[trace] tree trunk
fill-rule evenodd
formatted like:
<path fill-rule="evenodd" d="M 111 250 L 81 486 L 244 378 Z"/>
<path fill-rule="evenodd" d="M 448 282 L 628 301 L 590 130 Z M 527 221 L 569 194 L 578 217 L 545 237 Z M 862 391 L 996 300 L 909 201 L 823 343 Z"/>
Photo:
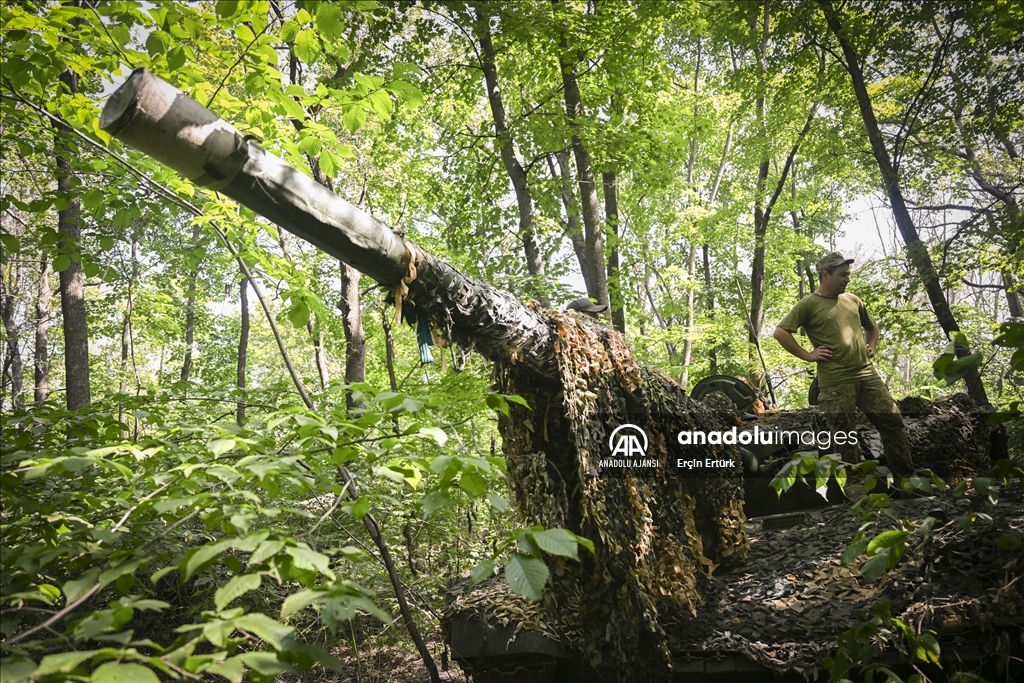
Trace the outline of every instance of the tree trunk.
<path fill-rule="evenodd" d="M 132 338 L 133 290 L 139 272 L 138 261 L 137 241 L 133 235 L 131 243 L 131 273 L 128 283 L 128 288 L 122 326 L 121 337 L 120 372 L 119 393 L 123 395 L 127 392 L 128 363 L 133 345 Z M 125 417 L 124 406 L 122 402 L 119 406 L 119 421 L 124 423 Z M 122 438 L 127 438 L 127 432 L 122 431 Z"/>
<path fill-rule="evenodd" d="M 20 279 L 20 267 L 14 267 L 12 275 L 13 292 L 6 285 L 0 278 L 0 316 L 5 330 L 7 352 L 3 370 L 9 372 L 11 387 L 11 402 L 14 410 L 22 410 L 24 406 L 24 364 L 20 347 L 20 338 L 18 326 L 16 320 L 17 291 Z"/>
<path fill-rule="evenodd" d="M 49 358 L 48 335 L 50 324 L 50 300 L 52 296 L 49 280 L 52 272 L 50 260 L 44 256 L 40 261 L 41 266 L 35 308 L 36 323 L 35 328 L 34 376 L 34 400 L 37 405 L 42 404 L 48 398 L 49 390 Z"/>
<path fill-rule="evenodd" d="M 359 287 L 361 272 L 340 261 L 341 295 L 339 301 L 345 339 L 345 381 L 348 384 L 365 382 L 365 368 L 367 352 L 363 327 Z M 355 406 L 351 391 L 348 391 L 346 400 L 350 409 Z"/>
<path fill-rule="evenodd" d="M 243 276 L 240 282 L 239 290 L 240 294 L 240 331 L 237 356 L 236 386 L 242 393 L 246 388 L 247 349 L 249 340 L 250 326 L 248 292 L 248 278 Z M 237 401 L 236 422 L 240 428 L 244 425 L 245 418 L 246 400 L 241 392 Z"/>
<path fill-rule="evenodd" d="M 490 28 L 490 16 L 485 12 L 486 2 L 476 5 L 477 18 L 473 25 L 480 45 L 480 61 L 495 129 L 496 141 L 502 161 L 512 183 L 516 197 L 519 217 L 519 236 L 523 243 L 527 269 L 531 277 L 530 292 L 544 307 L 550 307 L 550 302 L 543 288 L 544 265 L 537 242 L 534 226 L 534 208 L 527 173 L 516 155 L 514 143 L 506 122 L 506 114 L 497 78 L 495 54 Z"/>
<path fill-rule="evenodd" d="M 757 57 L 760 93 L 755 102 L 756 119 L 762 142 L 766 146 L 765 154 L 759 165 L 755 185 L 754 218 L 754 249 L 751 268 L 751 296 L 750 315 L 748 321 L 748 334 L 749 342 L 756 346 L 760 343 L 761 328 L 763 324 L 763 305 L 767 220 L 764 205 L 767 179 L 770 167 L 769 146 L 765 116 L 765 91 L 767 87 L 765 80 L 765 61 L 770 28 L 769 4 L 765 3 L 763 8 L 761 41 L 757 49 Z M 761 370 L 752 369 L 751 378 L 758 387 L 761 382 Z M 751 363 L 752 368 L 757 368 L 755 364 Z"/>
<path fill-rule="evenodd" d="M 196 281 L 198 277 L 198 267 L 189 273 L 189 284 L 186 308 L 185 353 L 180 377 L 180 381 L 184 383 L 188 381 L 193 361 L 194 333 L 195 321 L 195 298 Z M 196 245 L 200 236 L 200 225 L 194 224 L 192 230 L 192 245 Z"/>
<path fill-rule="evenodd" d="M 576 200 L 573 190 L 570 176 L 568 154 L 561 150 L 548 157 L 548 162 L 552 177 L 560 179 L 560 195 L 566 215 L 566 221 L 564 225 L 564 233 L 569 239 L 580 266 L 581 273 L 587 292 L 593 291 L 585 243 L 579 224 L 579 217 L 576 207 Z M 552 155 L 557 161 L 557 171 L 555 164 L 552 160 Z"/>
<path fill-rule="evenodd" d="M 323 344 L 323 334 L 315 328 L 312 315 L 306 320 L 306 328 L 314 347 L 314 358 L 318 373 L 321 390 L 325 390 L 329 382 L 329 377 L 326 354 Z M 314 178 L 319 183 L 330 189 L 327 179 L 320 169 L 318 158 L 309 157 L 311 168 L 314 172 Z M 278 233 L 278 241 L 284 258 L 289 263 L 295 265 L 283 233 Z"/>
<path fill-rule="evenodd" d="M 79 410 L 90 402 L 89 342 L 84 291 L 84 276 L 82 265 L 73 257 L 68 268 L 59 273 L 65 350 L 66 405 L 69 410 Z M 55 139 L 58 195 L 69 200 L 68 208 L 58 211 L 58 233 L 60 237 L 58 247 L 61 253 L 70 254 L 78 251 L 81 232 L 79 197 L 72 193 L 71 178 L 72 173 L 70 131 L 64 124 L 55 124 L 56 130 Z M 68 70 L 60 75 L 60 80 L 72 95 L 78 92 L 78 79 L 74 71 Z"/>
<path fill-rule="evenodd" d="M 682 372 L 680 376 L 680 382 L 684 390 L 688 389 L 689 370 L 692 359 L 692 340 L 695 323 L 695 286 L 696 264 L 696 243 L 691 236 L 687 264 L 687 299 L 686 337 L 684 341 L 682 355 Z M 699 109 L 697 102 L 702 59 L 702 41 L 698 37 L 696 63 L 693 87 L 695 102 L 693 109 L 693 123 L 694 129 L 691 135 L 686 170 L 686 183 L 689 188 L 693 188 L 693 179 L 698 147 L 697 132 Z"/>
<path fill-rule="evenodd" d="M 855 51 L 830 0 L 818 0 L 831 32 L 836 36 L 845 57 L 845 66 L 850 76 L 872 150 L 877 162 L 886 193 L 891 203 L 895 222 L 905 243 L 910 260 L 925 285 L 928 297 L 940 325 L 947 336 L 959 329 L 933 265 L 926 246 L 921 240 L 907 208 L 892 161 L 878 125 L 865 81 L 859 55 Z M 964 377 L 968 392 L 972 399 L 980 404 L 989 404 L 977 367 L 972 367 Z M 968 346 L 956 346 L 957 356 L 964 357 L 971 354 Z"/>
<path fill-rule="evenodd" d="M 619 246 L 620 232 L 619 228 L 620 222 L 618 205 L 617 182 L 617 171 L 613 170 L 602 174 L 604 190 L 605 210 L 605 215 L 612 243 L 609 248 L 609 252 L 607 268 L 607 278 L 609 290 L 611 319 L 613 328 L 625 335 L 625 308 L 622 294 L 623 290 L 620 275 L 620 255 Z"/>
<path fill-rule="evenodd" d="M 559 62 L 562 76 L 566 114 L 571 135 L 571 143 L 576 164 L 584 228 L 584 240 L 587 264 L 591 275 L 588 282 L 588 296 L 602 304 L 609 304 L 604 242 L 595 174 L 589 152 L 584 144 L 580 134 L 579 118 L 582 114 L 582 110 L 578 79 L 574 64 L 570 60 L 567 31 L 564 27 L 560 32 L 559 49 Z M 556 7 L 561 4 L 561 0 L 551 0 Z"/>
<path fill-rule="evenodd" d="M 712 276 L 710 264 L 710 254 L 709 245 L 706 243 L 702 245 L 702 260 L 705 289 L 707 313 L 709 320 L 714 320 L 715 314 L 715 301 Z M 717 349 L 713 346 L 708 350 L 709 364 L 709 373 L 713 375 L 717 373 Z"/>
<path fill-rule="evenodd" d="M 1005 189 L 993 183 L 983 174 L 982 169 L 976 158 L 975 150 L 969 146 L 965 146 L 965 152 L 968 160 L 973 166 L 971 176 L 980 188 L 995 199 L 1003 204 L 1010 219 L 1015 222 L 1019 215 L 1019 206 L 1012 190 Z M 1016 278 L 1009 269 L 1003 268 L 1000 272 L 1010 316 L 1015 317 L 1020 317 L 1024 316 L 1019 295 L 1016 290 L 1017 286 Z M 1019 240 L 1014 238 L 1007 230 L 1007 237 L 1011 242 L 1009 252 L 1011 257 L 1017 252 Z M 960 126 L 959 116 L 957 117 L 958 129 Z"/>
<path fill-rule="evenodd" d="M 713 320 L 715 315 L 715 300 L 710 261 L 710 249 L 708 243 L 703 243 L 702 248 L 702 261 L 706 302 L 706 308 L 709 320 Z M 713 206 L 717 200 L 717 196 L 725 170 L 727 158 L 730 153 L 734 127 L 732 122 L 730 122 L 720 161 L 708 200 L 709 207 Z M 713 346 L 709 351 L 709 374 L 717 374 L 717 349 Z"/>

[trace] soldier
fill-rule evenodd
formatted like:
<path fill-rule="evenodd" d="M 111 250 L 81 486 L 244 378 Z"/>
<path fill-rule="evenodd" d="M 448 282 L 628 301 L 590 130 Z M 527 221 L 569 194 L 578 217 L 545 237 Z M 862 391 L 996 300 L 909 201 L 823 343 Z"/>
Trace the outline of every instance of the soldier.
<path fill-rule="evenodd" d="M 776 328 L 773 336 L 789 353 L 804 361 L 817 363 L 820 392 L 819 401 L 834 433 L 855 431 L 857 409 L 863 411 L 879 431 L 889 468 L 899 477 L 910 476 L 914 470 L 905 426 L 898 408 L 871 362 L 881 332 L 860 299 L 847 291 L 853 259 L 847 259 L 838 252 L 832 252 L 816 263 L 821 285 L 817 290 L 797 303 Z M 847 462 L 859 462 L 857 444 L 845 443 L 834 446 Z M 793 335 L 802 326 L 815 348 L 808 353 Z"/>

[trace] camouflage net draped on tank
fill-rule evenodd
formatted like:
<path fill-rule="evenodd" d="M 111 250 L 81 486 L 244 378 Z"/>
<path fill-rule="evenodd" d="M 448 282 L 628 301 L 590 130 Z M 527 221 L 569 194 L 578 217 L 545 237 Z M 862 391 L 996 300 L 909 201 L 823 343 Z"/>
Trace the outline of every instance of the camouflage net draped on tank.
<path fill-rule="evenodd" d="M 669 464 L 681 455 L 674 435 L 684 429 L 726 429 L 722 416 L 686 397 L 680 386 L 659 373 L 639 365 L 618 333 L 585 316 L 541 310 L 551 328 L 559 378 L 546 377 L 519 363 L 498 363 L 496 371 L 501 392 L 523 396 L 531 408 L 512 405 L 510 415 L 499 420 L 516 512 L 524 526 L 565 527 L 595 542 L 595 557 L 581 552 L 581 562 L 548 557 L 553 579 L 539 604 L 514 595 L 500 578 L 457 598 L 448 613 L 472 611 L 546 633 L 579 652 L 595 667 L 603 661 L 635 680 L 638 674 L 664 672 L 670 659 L 666 635 L 657 618 L 667 609 L 694 612 L 704 600 L 710 574 L 718 565 L 742 562 L 747 553 L 742 502 L 742 471 L 734 446 L 688 446 L 686 457 L 733 459 L 738 465 L 695 478 L 683 478 L 669 473 Z M 646 457 L 658 459 L 661 472 L 650 477 L 602 470 L 600 460 L 608 457 L 611 430 L 627 421 L 642 427 L 650 439 Z"/>

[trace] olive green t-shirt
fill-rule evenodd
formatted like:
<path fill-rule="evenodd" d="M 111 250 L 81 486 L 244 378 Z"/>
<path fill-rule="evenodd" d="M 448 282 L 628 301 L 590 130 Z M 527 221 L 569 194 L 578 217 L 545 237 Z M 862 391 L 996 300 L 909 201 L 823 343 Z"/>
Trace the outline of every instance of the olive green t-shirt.
<path fill-rule="evenodd" d="M 842 293 L 836 299 L 813 293 L 797 303 L 778 325 L 783 329 L 795 334 L 802 326 L 815 349 L 819 345 L 829 348 L 833 354 L 832 360 L 817 362 L 820 388 L 876 377 L 876 372 L 869 359 L 864 330 L 874 328 L 875 323 L 858 297 L 849 293 Z"/>

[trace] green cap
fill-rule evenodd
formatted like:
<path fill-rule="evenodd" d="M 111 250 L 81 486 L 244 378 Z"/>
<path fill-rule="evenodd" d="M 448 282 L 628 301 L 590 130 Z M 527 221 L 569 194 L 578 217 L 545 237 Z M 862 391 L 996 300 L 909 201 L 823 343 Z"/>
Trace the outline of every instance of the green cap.
<path fill-rule="evenodd" d="M 839 252 L 832 252 L 827 255 L 818 261 L 816 265 L 818 272 L 831 268 L 843 265 L 848 265 L 853 263 L 855 259 L 847 259 Z"/>

